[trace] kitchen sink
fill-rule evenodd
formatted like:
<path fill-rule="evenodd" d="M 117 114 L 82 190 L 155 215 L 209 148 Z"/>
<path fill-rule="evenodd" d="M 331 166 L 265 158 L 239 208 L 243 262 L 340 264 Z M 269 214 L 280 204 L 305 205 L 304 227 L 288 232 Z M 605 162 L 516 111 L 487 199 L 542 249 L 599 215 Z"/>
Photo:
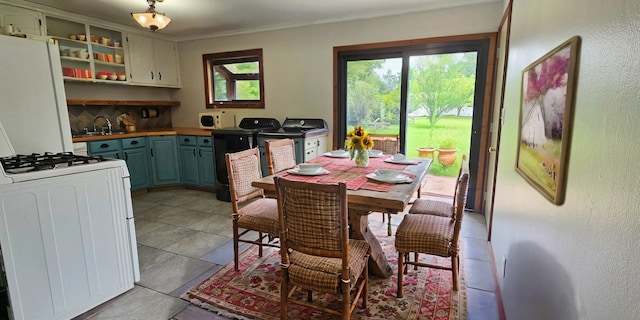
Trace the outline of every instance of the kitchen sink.
<path fill-rule="evenodd" d="M 108 134 L 102 133 L 104 132 L 94 131 L 90 131 L 85 133 L 75 134 L 72 136 L 75 138 L 87 137 L 100 136 L 106 136 L 104 137 L 110 136 L 114 136 L 127 133 L 124 131 L 114 131 Z"/>

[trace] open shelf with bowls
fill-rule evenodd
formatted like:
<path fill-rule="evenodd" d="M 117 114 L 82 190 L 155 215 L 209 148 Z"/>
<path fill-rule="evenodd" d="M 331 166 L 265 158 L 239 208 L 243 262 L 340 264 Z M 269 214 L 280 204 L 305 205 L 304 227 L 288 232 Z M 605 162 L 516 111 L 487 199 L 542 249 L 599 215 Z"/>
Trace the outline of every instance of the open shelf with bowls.
<path fill-rule="evenodd" d="M 51 17 L 47 17 L 47 25 L 48 35 L 52 37 L 58 44 L 59 48 L 63 74 L 64 78 L 70 80 L 75 80 L 86 81 L 92 78 L 91 63 L 88 44 L 86 40 L 87 28 L 84 24 L 56 18 Z"/>
<path fill-rule="evenodd" d="M 125 56 L 121 32 L 94 26 L 90 26 L 91 37 L 90 38 L 93 62 L 94 62 L 95 78 L 99 80 L 112 82 L 116 81 L 121 82 L 126 82 L 126 73 L 124 61 Z"/>
<path fill-rule="evenodd" d="M 123 84 L 128 83 L 126 75 L 125 58 L 125 49 L 123 45 L 123 36 L 122 32 L 56 17 L 47 16 L 47 33 L 58 43 L 60 50 L 60 56 L 64 79 L 71 81 L 86 81 Z"/>

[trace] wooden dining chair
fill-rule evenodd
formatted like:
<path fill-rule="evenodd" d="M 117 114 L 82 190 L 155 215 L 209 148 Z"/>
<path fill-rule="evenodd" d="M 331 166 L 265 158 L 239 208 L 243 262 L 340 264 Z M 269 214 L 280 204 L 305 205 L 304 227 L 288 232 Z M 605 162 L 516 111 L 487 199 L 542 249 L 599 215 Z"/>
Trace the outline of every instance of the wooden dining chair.
<path fill-rule="evenodd" d="M 389 154 L 393 155 L 399 152 L 400 142 L 398 134 L 369 134 L 369 135 L 374 143 L 374 149 L 383 151 L 384 154 Z M 382 212 L 382 220 L 383 224 L 387 219 L 388 229 L 388 236 L 392 236 L 391 213 Z"/>
<path fill-rule="evenodd" d="M 459 276 L 459 238 L 466 200 L 469 180 L 469 170 L 463 170 L 458 183 L 458 189 L 456 195 L 457 206 L 454 217 L 447 217 L 425 214 L 408 214 L 404 216 L 403 220 L 396 231 L 395 240 L 395 245 L 398 255 L 397 298 L 403 298 L 403 276 L 408 273 L 407 265 L 452 270 L 453 288 L 454 292 L 458 290 Z M 418 253 L 452 258 L 450 266 L 420 262 L 418 258 Z M 416 253 L 415 261 L 411 261 L 409 255 L 412 252 Z"/>
<path fill-rule="evenodd" d="M 384 153 L 393 155 L 399 152 L 400 142 L 398 134 L 369 134 L 369 135 L 374 143 L 374 149 L 380 150 Z"/>
<path fill-rule="evenodd" d="M 278 205 L 276 199 L 264 197 L 264 190 L 251 186 L 251 182 L 262 178 L 258 148 L 254 148 L 234 153 L 225 154 L 233 214 L 234 271 L 238 271 L 239 242 L 255 244 L 259 246 L 258 256 L 263 256 L 263 246 L 280 247 L 270 240 L 277 238 L 279 233 L 278 216 Z M 257 240 L 244 239 L 242 236 L 251 231 L 259 232 Z M 265 242 L 266 237 L 269 241 Z"/>
<path fill-rule="evenodd" d="M 456 181 L 453 197 L 451 202 L 439 200 L 421 199 L 416 199 L 409 211 L 410 214 L 428 214 L 446 217 L 454 217 L 457 205 L 457 195 L 460 178 L 463 171 L 468 170 L 469 163 L 466 155 L 463 155 L 460 169 Z"/>
<path fill-rule="evenodd" d="M 274 140 L 265 140 L 266 161 L 268 166 L 268 171 L 269 175 L 272 175 L 288 169 L 292 169 L 296 166 L 295 145 L 293 139 L 278 139 Z"/>
<path fill-rule="evenodd" d="M 362 297 L 362 307 L 366 309 L 368 281 L 368 263 L 370 252 L 369 244 L 362 240 L 349 239 L 346 183 L 342 182 L 337 184 L 322 184 L 292 181 L 279 177 L 274 177 L 278 202 L 281 249 L 281 299 L 280 303 L 281 319 L 287 319 L 287 305 L 291 303 L 304 306 L 332 314 L 340 315 L 342 319 L 349 319 L 360 297 Z M 334 294 L 342 297 L 341 311 L 312 303 L 312 291 Z M 298 288 L 307 291 L 307 300 L 303 301 L 292 296 Z M 352 300 L 352 290 L 354 295 Z"/>

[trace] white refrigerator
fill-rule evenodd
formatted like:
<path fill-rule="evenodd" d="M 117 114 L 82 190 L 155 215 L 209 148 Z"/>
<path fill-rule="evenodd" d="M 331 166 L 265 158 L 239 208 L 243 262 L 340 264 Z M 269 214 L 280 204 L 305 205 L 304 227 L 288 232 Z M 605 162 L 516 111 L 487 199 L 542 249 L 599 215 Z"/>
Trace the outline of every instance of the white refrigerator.
<path fill-rule="evenodd" d="M 0 120 L 17 154 L 69 151 L 73 151 L 71 130 L 69 120 L 58 46 L 49 42 L 0 35 Z"/>

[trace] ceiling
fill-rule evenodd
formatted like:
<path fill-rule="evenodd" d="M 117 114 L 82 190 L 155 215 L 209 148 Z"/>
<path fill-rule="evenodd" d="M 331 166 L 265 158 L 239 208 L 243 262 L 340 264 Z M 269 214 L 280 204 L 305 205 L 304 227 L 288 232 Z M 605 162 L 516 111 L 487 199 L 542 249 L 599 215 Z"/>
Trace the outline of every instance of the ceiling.
<path fill-rule="evenodd" d="M 166 0 L 156 3 L 156 10 L 173 19 L 167 28 L 157 32 L 181 39 L 186 39 L 235 34 L 315 24 L 377 17 L 454 7 L 472 4 L 502 2 L 502 0 Z M 143 12 L 148 8 L 147 0 L 26 0 L 26 1 L 123 25 L 140 28 L 130 15 L 131 12 Z"/>

